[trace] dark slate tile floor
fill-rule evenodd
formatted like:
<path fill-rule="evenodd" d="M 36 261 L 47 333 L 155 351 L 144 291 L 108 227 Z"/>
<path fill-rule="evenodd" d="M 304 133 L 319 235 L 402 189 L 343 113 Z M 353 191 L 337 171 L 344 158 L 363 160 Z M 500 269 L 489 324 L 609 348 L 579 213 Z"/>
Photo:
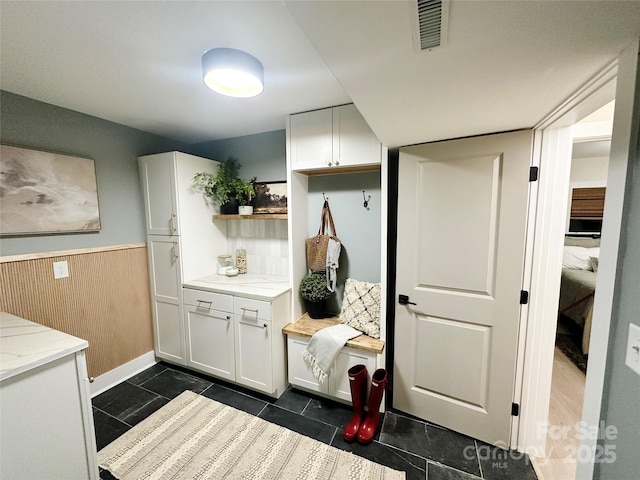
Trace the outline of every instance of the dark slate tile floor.
<path fill-rule="evenodd" d="M 342 428 L 352 416 L 348 406 L 289 388 L 278 400 L 202 374 L 160 362 L 92 399 L 98 451 L 185 390 L 190 390 L 336 447 L 398 470 L 405 471 L 407 480 L 533 480 L 537 478 L 527 456 L 500 449 L 430 423 L 421 421 L 396 411 L 389 411 L 380 417 L 382 425 L 372 443 L 365 446 L 358 443 L 346 443 L 342 437 Z M 100 470 L 101 480 L 114 480 L 108 472 Z"/>

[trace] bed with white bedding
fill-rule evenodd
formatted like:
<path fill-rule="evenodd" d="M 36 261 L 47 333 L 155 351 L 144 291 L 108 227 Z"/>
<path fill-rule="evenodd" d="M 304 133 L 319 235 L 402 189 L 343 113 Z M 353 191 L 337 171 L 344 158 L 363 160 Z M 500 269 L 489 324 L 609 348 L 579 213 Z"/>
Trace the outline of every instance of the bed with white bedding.
<path fill-rule="evenodd" d="M 575 322 L 582 330 L 582 351 L 586 356 L 588 352 L 592 319 L 599 254 L 599 239 L 567 237 L 565 241 L 559 303 L 559 313 L 563 314 Z"/>

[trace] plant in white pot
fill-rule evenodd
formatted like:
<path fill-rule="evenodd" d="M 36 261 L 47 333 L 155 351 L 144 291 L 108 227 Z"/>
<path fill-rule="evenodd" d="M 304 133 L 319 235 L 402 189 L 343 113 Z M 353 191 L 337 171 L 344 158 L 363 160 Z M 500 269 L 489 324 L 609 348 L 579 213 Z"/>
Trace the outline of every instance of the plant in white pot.
<path fill-rule="evenodd" d="M 307 306 L 308 313 L 310 317 L 316 319 L 325 318 L 325 311 L 326 301 L 332 293 L 327 288 L 327 284 L 326 275 L 319 273 L 309 273 L 302 278 L 300 285 L 300 296 L 304 299 Z"/>
<path fill-rule="evenodd" d="M 195 186 L 202 189 L 205 196 L 210 197 L 220 206 L 220 210 L 222 214 L 237 214 L 240 206 L 248 206 L 255 194 L 254 185 L 255 178 L 250 182 L 243 181 L 239 176 L 239 171 L 241 166 L 237 159 L 231 157 L 225 162 L 221 162 L 216 173 L 200 172 L 194 175 L 193 182 Z"/>

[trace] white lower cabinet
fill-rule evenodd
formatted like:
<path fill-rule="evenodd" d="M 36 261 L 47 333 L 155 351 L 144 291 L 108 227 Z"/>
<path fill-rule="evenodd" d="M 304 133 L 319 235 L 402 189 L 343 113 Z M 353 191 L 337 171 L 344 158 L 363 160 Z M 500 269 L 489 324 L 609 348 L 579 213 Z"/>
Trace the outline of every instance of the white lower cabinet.
<path fill-rule="evenodd" d="M 289 293 L 281 296 L 270 302 L 244 298 L 239 296 L 214 293 L 184 288 L 183 295 L 187 342 L 187 366 L 212 375 L 279 398 L 286 388 L 286 362 L 283 336 L 280 332 L 282 327 L 289 322 Z"/>
<path fill-rule="evenodd" d="M 242 315 L 235 315 L 236 347 L 235 357 L 237 370 L 236 381 L 240 384 L 266 392 L 271 392 L 273 388 L 271 325 L 270 321 L 254 318 L 248 318 Z"/>
<path fill-rule="evenodd" d="M 234 327 L 231 314 L 201 306 L 185 305 L 185 315 L 188 343 L 188 350 L 187 365 L 202 371 L 233 382 L 236 376 L 234 352 Z M 215 349 L 211 346 L 215 342 Z"/>
<path fill-rule="evenodd" d="M 371 352 L 344 346 L 336 359 L 332 368 L 332 372 L 324 383 L 320 384 L 313 375 L 311 369 L 303 359 L 303 353 L 311 338 L 289 334 L 287 338 L 289 375 L 288 381 L 294 386 L 348 402 L 352 401 L 347 371 L 353 366 L 360 364 L 365 364 L 370 378 L 376 367 L 376 355 Z"/>

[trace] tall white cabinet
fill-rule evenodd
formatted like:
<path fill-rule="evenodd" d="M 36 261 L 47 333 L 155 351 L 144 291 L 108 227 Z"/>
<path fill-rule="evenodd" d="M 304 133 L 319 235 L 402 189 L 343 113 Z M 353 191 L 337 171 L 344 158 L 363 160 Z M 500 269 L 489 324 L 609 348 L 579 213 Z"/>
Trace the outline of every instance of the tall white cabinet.
<path fill-rule="evenodd" d="M 380 250 L 381 308 L 381 340 L 386 340 L 386 334 L 387 220 L 387 148 L 383 146 L 357 109 L 353 104 L 289 115 L 287 121 L 287 162 L 289 203 L 288 208 L 289 247 L 291 252 L 290 273 L 292 288 L 292 314 L 294 319 L 300 319 L 305 312 L 305 307 L 298 293 L 300 281 L 307 272 L 304 240 L 316 232 L 310 231 L 308 213 L 309 177 L 315 175 L 337 175 L 357 172 L 380 171 L 381 185 Z M 347 366 L 357 363 L 366 363 L 369 370 L 385 367 L 384 353 L 369 353 L 365 362 L 361 353 L 344 347 L 338 359 L 339 365 L 335 370 L 345 374 L 328 381 L 326 385 L 315 385 L 307 366 L 300 357 L 308 340 L 290 334 L 288 340 L 289 356 L 289 381 L 298 387 L 317 392 L 341 400 L 350 400 L 346 375 Z M 357 249 L 352 248 L 349 255 L 358 255 Z"/>
<path fill-rule="evenodd" d="M 214 173 L 220 163 L 179 152 L 168 152 L 160 154 L 139 157 L 139 168 L 144 198 L 154 333 L 155 354 L 159 358 L 181 365 L 186 365 L 186 339 L 183 314 L 182 283 L 211 274 L 216 268 L 217 252 L 226 250 L 226 223 L 214 224 L 211 217 L 215 212 L 213 204 L 198 190 L 193 187 L 192 179 L 195 174 L 202 171 Z"/>

